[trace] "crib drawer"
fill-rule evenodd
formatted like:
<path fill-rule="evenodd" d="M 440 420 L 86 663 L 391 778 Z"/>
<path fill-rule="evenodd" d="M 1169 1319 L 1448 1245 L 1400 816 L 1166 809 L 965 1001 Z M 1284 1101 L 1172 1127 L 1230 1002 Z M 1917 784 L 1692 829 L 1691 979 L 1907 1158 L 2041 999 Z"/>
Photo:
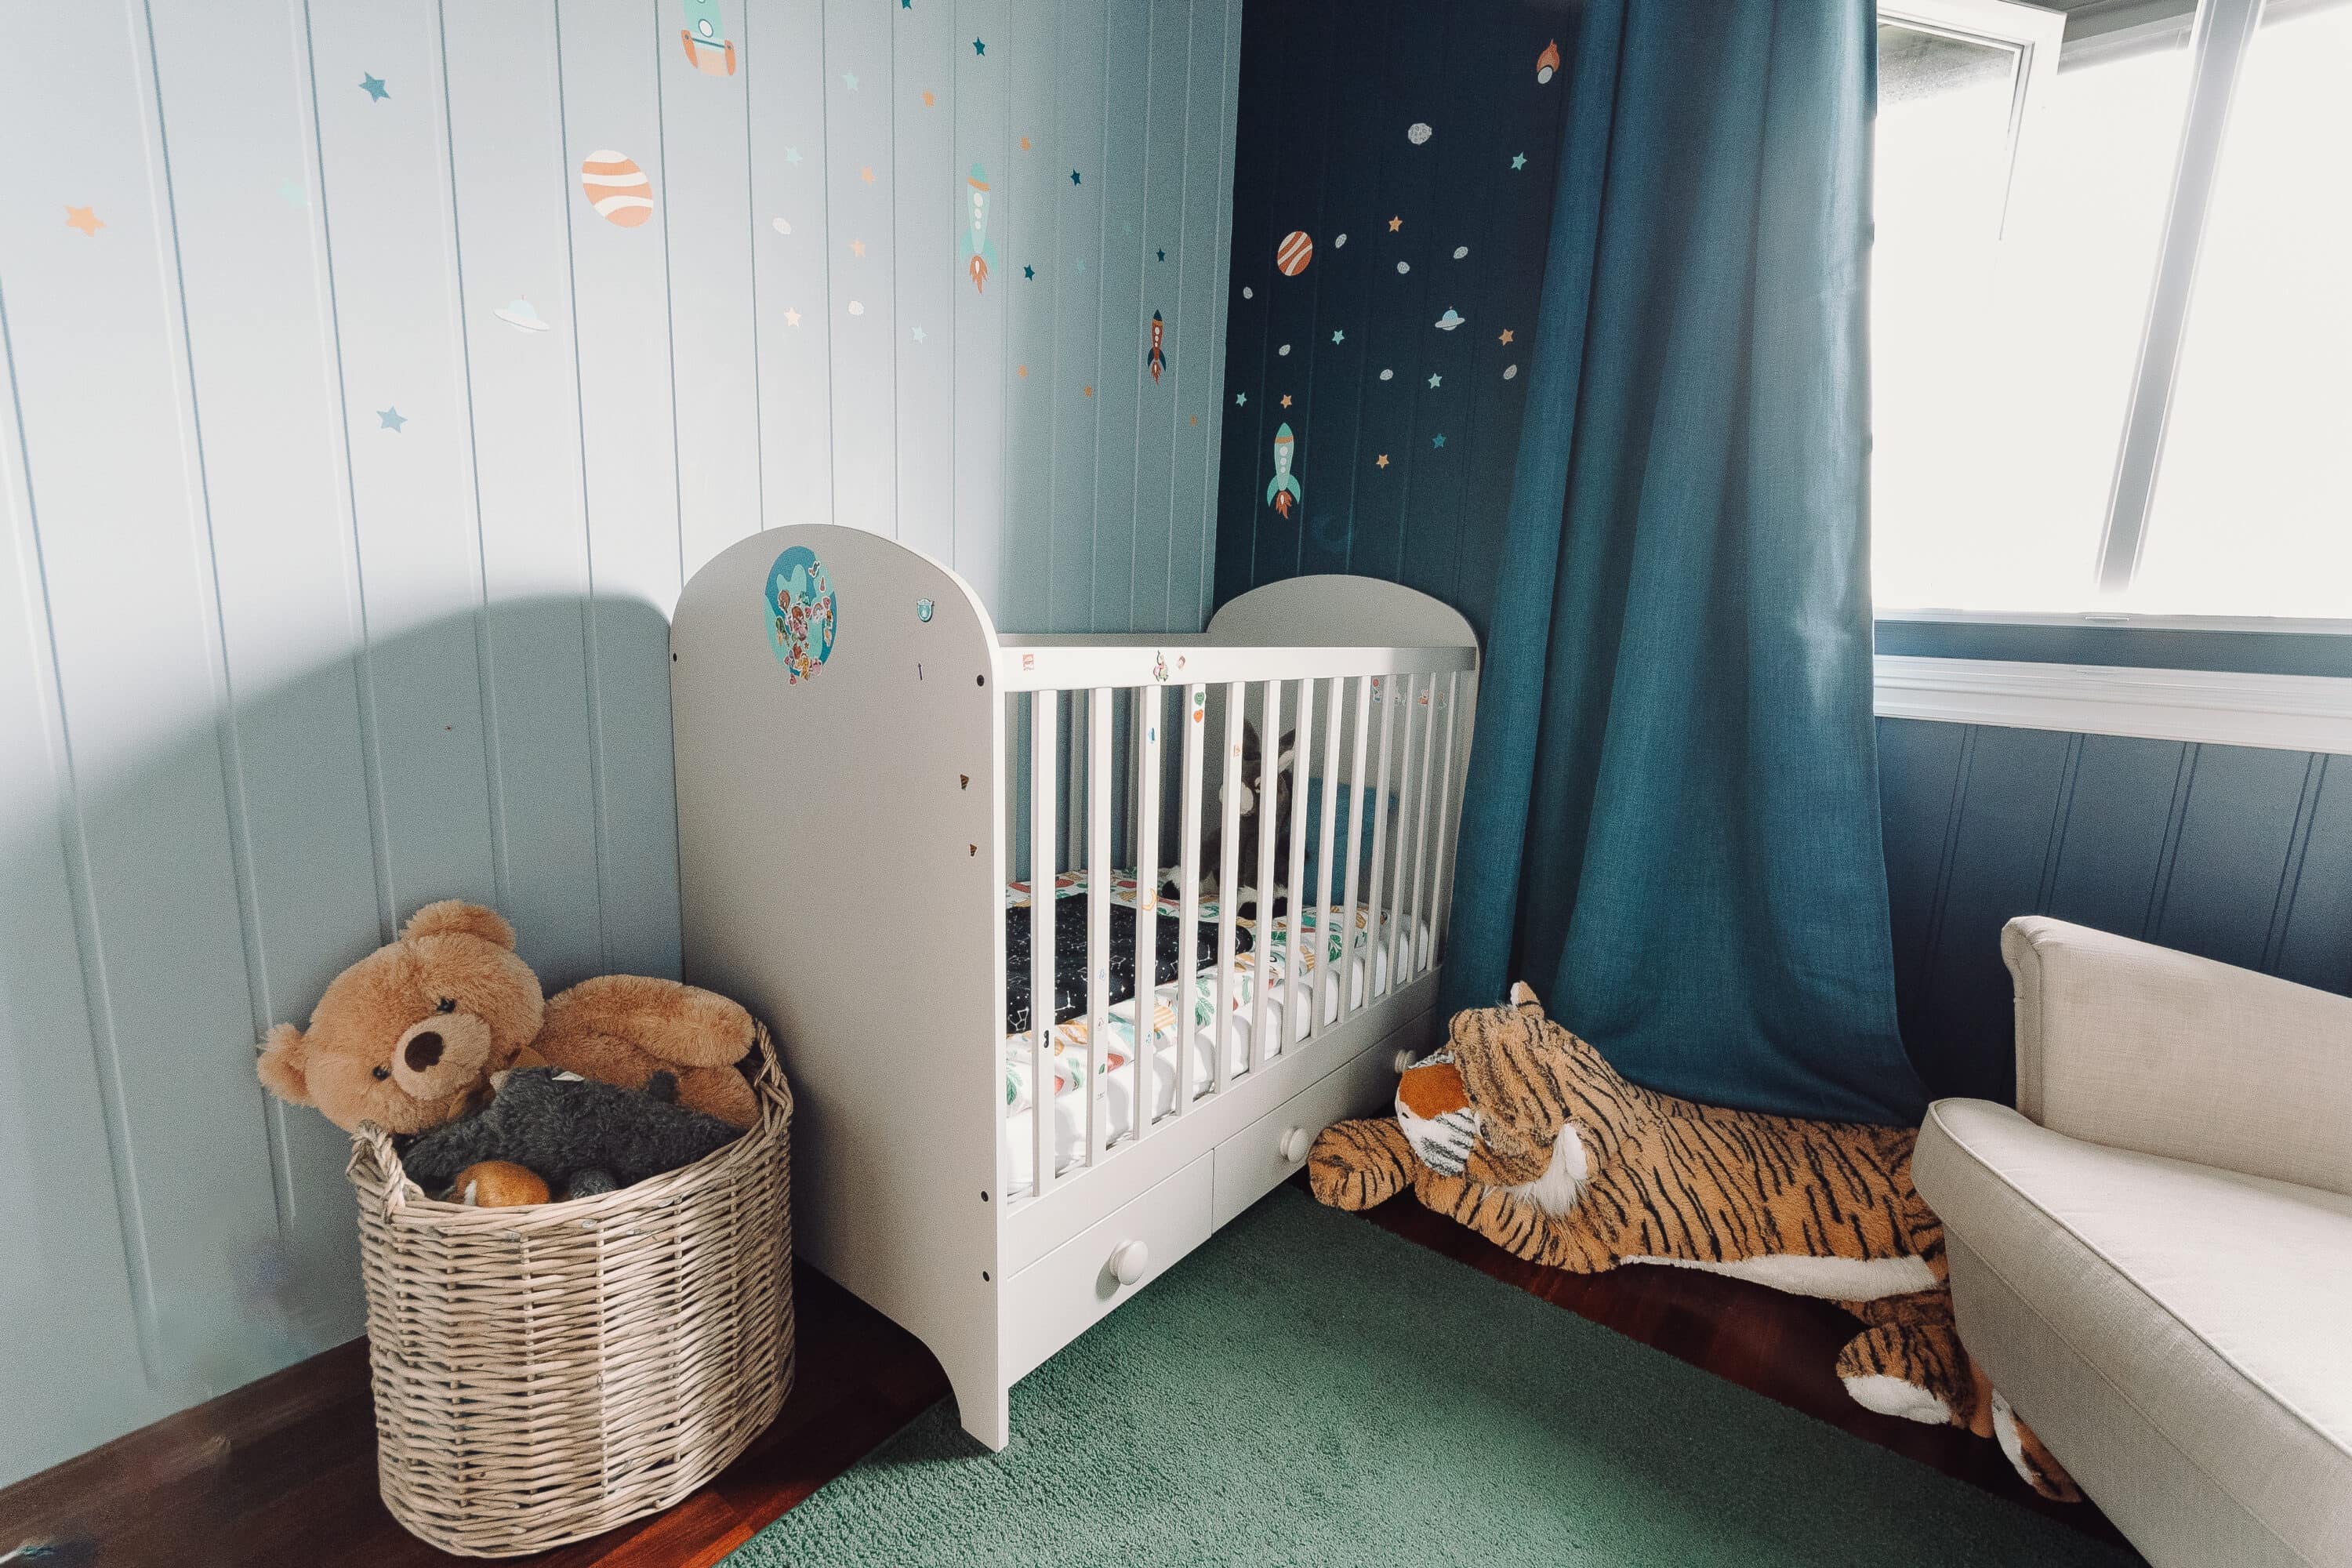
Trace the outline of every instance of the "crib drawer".
<path fill-rule="evenodd" d="M 1352 1116 L 1377 1113 L 1392 1101 L 1396 1083 L 1394 1034 L 1350 1059 L 1215 1147 L 1213 1226 L 1221 1228 L 1286 1178 L 1305 1168 L 1307 1150 L 1314 1137 L 1331 1123 Z"/>
<path fill-rule="evenodd" d="M 1149 1283 L 1207 1237 L 1212 1228 L 1212 1156 L 1204 1153 L 1008 1279 L 1001 1301 L 1005 1376 L 1009 1382 L 1024 1375 Z M 1121 1281 L 1121 1264 L 1130 1278 Z"/>

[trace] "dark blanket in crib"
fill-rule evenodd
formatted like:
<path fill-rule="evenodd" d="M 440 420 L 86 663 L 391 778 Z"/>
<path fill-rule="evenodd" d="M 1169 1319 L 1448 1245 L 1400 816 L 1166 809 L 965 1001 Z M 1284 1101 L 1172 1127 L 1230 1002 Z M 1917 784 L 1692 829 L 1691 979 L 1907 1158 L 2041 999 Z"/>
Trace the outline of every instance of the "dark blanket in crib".
<path fill-rule="evenodd" d="M 1055 1018 L 1057 1023 L 1082 1016 L 1087 1012 L 1087 900 L 1083 895 L 1059 900 L 1055 921 Z M 1024 906 L 1006 909 L 1007 994 L 1006 1033 L 1022 1035 L 1031 1027 L 1032 943 L 1031 909 Z M 1136 994 L 1136 910 L 1115 902 L 1109 909 L 1110 954 L 1107 965 L 1110 989 L 1106 1007 L 1129 999 Z M 1165 984 L 1179 978 L 1181 920 L 1164 914 L 1158 921 L 1153 984 Z M 1215 966 L 1218 923 L 1203 920 L 1196 924 L 1194 968 Z M 1236 923 L 1235 953 L 1251 951 L 1252 931 Z"/>

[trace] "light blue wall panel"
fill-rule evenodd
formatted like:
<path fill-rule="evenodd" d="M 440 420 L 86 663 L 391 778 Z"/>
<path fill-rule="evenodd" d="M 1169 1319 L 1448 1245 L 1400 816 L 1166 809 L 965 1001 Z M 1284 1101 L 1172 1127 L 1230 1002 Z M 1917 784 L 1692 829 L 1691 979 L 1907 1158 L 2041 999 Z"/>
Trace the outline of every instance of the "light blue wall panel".
<path fill-rule="evenodd" d="M 431 898 L 494 900 L 551 987 L 604 970 L 676 973 L 678 947 L 666 616 L 688 574 L 758 526 L 832 519 L 889 532 L 954 563 L 1011 629 L 1197 628 L 1206 607 L 1240 0 L 725 0 L 719 53 L 688 49 L 677 0 L 90 3 L 0 14 L 0 136 L 37 152 L 0 211 L 0 331 L 14 377 L 0 396 L 0 1484 L 361 1330 L 345 1141 L 316 1113 L 268 1100 L 252 1077 L 253 1043 Z M 646 205 L 599 214 L 581 173 L 599 153 L 634 161 Z M 975 163 L 989 187 L 984 288 L 966 256 Z M 1168 322 L 1170 371 L 1155 384 L 1143 365 L 1152 310 Z"/>

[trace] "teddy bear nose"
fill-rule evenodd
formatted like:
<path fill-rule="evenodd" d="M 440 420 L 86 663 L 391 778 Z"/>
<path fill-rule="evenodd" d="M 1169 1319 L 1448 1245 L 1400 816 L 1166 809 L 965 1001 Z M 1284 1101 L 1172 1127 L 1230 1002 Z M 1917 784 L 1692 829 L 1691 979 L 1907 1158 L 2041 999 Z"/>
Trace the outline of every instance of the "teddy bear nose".
<path fill-rule="evenodd" d="M 429 1069 L 440 1060 L 444 1050 L 443 1038 L 437 1032 L 428 1031 L 413 1036 L 405 1048 L 405 1058 L 409 1070 L 422 1072 Z"/>

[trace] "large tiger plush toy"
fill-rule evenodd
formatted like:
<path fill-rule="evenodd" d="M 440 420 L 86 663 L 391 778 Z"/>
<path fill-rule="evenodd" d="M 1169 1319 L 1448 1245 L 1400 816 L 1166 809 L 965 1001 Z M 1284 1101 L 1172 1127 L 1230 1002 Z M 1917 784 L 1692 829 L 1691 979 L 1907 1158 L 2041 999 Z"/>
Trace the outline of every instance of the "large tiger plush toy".
<path fill-rule="evenodd" d="M 1344 1121 L 1327 1130 L 1312 1147 L 1309 1182 L 1318 1199 L 1339 1209 L 1369 1209 L 1410 1186 L 1421 1202 L 1528 1260 L 1581 1273 L 1643 1262 L 1703 1268 L 1837 1302 L 1864 1324 L 1838 1357 L 1835 1370 L 1854 1400 L 1874 1411 L 1996 1437 L 2017 1471 L 2042 1495 L 2069 1501 L 2080 1496 L 2063 1470 L 1963 1351 L 1953 1324 L 1941 1226 L 1911 1183 L 1914 1130 L 1772 1116 L 1706 1106 L 1642 1088 L 1621 1077 L 1594 1047 L 1546 1016 L 1532 991 L 1518 984 L 1507 1005 L 1457 1014 L 1446 1046 L 1402 1072 L 1392 1119 Z"/>

